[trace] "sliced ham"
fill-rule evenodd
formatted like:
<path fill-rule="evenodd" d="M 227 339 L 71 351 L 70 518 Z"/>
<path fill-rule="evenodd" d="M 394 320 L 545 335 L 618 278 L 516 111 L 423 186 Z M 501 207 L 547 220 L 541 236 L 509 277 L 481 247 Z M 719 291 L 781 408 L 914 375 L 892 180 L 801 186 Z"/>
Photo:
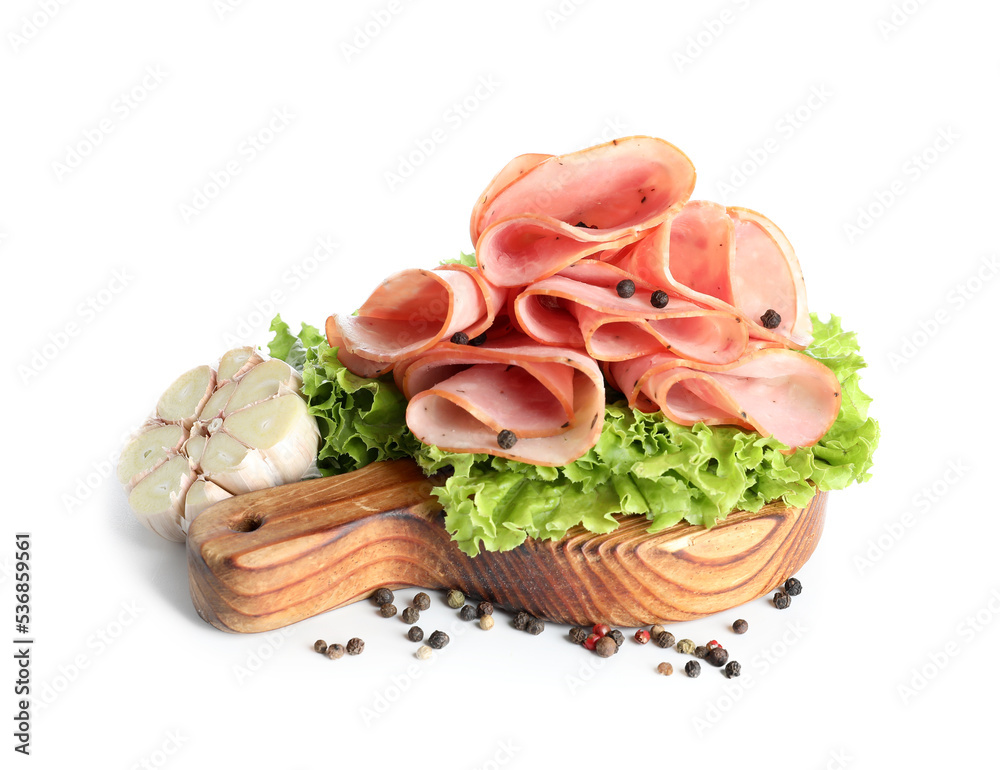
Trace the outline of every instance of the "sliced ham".
<path fill-rule="evenodd" d="M 476 269 L 456 264 L 442 266 L 434 270 L 411 269 L 400 272 L 383 281 L 355 315 L 334 315 L 327 320 L 326 330 L 329 345 L 339 347 L 338 358 L 353 373 L 366 377 L 377 376 L 390 370 L 395 362 L 416 355 L 460 331 L 474 338 L 493 324 L 498 312 L 504 308 L 507 290 L 494 286 Z"/>
<path fill-rule="evenodd" d="M 684 426 L 702 422 L 708 425 L 729 424 L 771 435 L 792 448 L 812 445 L 824 435 L 837 417 L 841 401 L 839 382 L 829 368 L 802 353 L 784 348 L 767 348 L 750 353 L 737 362 L 726 365 L 699 364 L 665 352 L 608 365 L 606 371 L 616 387 L 626 395 L 630 405 L 647 412 L 661 411 L 670 419 Z"/>
<path fill-rule="evenodd" d="M 419 440 L 449 451 L 484 453 L 539 465 L 560 466 L 576 460 L 595 444 L 604 421 L 604 384 L 600 369 L 590 357 L 572 349 L 538 344 L 521 335 L 511 334 L 478 347 L 445 342 L 398 365 L 393 373 L 407 400 L 406 424 Z M 510 429 L 518 439 L 509 449 L 499 447 L 498 433 Z"/>
<path fill-rule="evenodd" d="M 653 287 L 636 280 L 628 273 L 607 263 L 586 259 L 565 268 L 557 274 L 528 286 L 517 295 L 513 303 L 514 314 L 519 328 L 539 343 L 583 347 L 597 360 L 618 361 L 667 349 L 687 358 L 710 363 L 725 363 L 737 360 L 745 351 L 748 341 L 747 325 L 732 311 L 705 309 L 677 296 L 670 297 L 666 307 L 658 309 L 649 304 Z M 634 280 L 637 289 L 631 298 L 620 298 L 616 286 L 624 279 Z"/>
<path fill-rule="evenodd" d="M 690 196 L 696 176 L 690 160 L 677 148 L 662 140 L 642 136 L 621 139 L 564 156 L 524 156 L 511 162 L 491 184 L 474 210 L 471 228 L 480 267 L 491 282 L 498 286 L 520 286 L 545 278 L 588 255 L 605 255 L 637 240 L 646 231 L 673 216 Z"/>
<path fill-rule="evenodd" d="M 774 223 L 756 212 L 741 208 L 729 208 L 707 201 L 693 201 L 686 204 L 679 213 L 638 242 L 625 248 L 611 258 L 611 262 L 653 284 L 706 306 L 717 308 L 733 307 L 750 326 L 750 336 L 802 349 L 811 342 L 811 327 L 801 269 L 790 243 Z M 780 314 L 780 324 L 771 330 L 762 326 L 761 317 L 770 309 Z"/>

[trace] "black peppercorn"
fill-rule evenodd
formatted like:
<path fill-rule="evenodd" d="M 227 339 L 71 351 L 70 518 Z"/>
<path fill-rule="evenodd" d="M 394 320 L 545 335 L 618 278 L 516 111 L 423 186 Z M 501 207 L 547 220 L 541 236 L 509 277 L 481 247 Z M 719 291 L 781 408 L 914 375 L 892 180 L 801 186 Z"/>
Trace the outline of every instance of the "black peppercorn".
<path fill-rule="evenodd" d="M 569 636 L 570 640 L 575 644 L 582 644 L 589 634 L 585 629 L 578 627 L 574 627 L 570 629 Z"/>
<path fill-rule="evenodd" d="M 365 645 L 364 641 L 359 638 L 352 638 L 347 642 L 346 649 L 346 653 L 349 655 L 358 655 L 362 653 Z"/>
<path fill-rule="evenodd" d="M 372 596 L 372 600 L 375 605 L 380 606 L 385 604 L 392 603 L 394 599 L 394 595 L 392 591 L 386 588 L 379 588 Z"/>
<path fill-rule="evenodd" d="M 731 661 L 727 663 L 724 671 L 727 678 L 739 677 L 741 674 L 741 665 L 736 661 Z"/>
<path fill-rule="evenodd" d="M 655 290 L 650 297 L 650 303 L 654 308 L 661 309 L 667 306 L 670 297 L 663 290 Z"/>
<path fill-rule="evenodd" d="M 530 635 L 537 635 L 543 632 L 545 627 L 543 621 L 537 618 L 531 618 L 528 622 L 525 629 Z"/>
<path fill-rule="evenodd" d="M 412 625 L 419 620 L 419 610 L 415 607 L 406 607 L 401 614 L 401 618 L 404 623 Z"/>
<path fill-rule="evenodd" d="M 630 279 L 622 279 L 616 286 L 616 291 L 619 297 L 624 298 L 631 298 L 635 292 L 635 283 Z"/>
<path fill-rule="evenodd" d="M 767 329 L 773 329 L 778 327 L 781 322 L 781 316 L 774 309 L 768 309 L 760 318 L 761 325 Z"/>
<path fill-rule="evenodd" d="M 617 652 L 618 646 L 610 636 L 606 636 L 601 638 L 596 642 L 595 651 L 600 657 L 606 658 L 611 656 Z"/>
<path fill-rule="evenodd" d="M 513 620 L 513 625 L 516 630 L 525 630 L 530 619 L 530 615 L 523 610 L 516 613 Z"/>
<path fill-rule="evenodd" d="M 410 641 L 417 642 L 422 641 L 424 634 L 422 630 L 419 626 L 414 626 L 410 627 L 407 633 L 407 637 Z"/>
<path fill-rule="evenodd" d="M 607 636 L 611 637 L 615 642 L 618 647 L 621 647 L 625 640 L 625 638 L 621 631 L 614 629 L 609 632 Z"/>
<path fill-rule="evenodd" d="M 674 645 L 675 641 L 674 635 L 667 631 L 663 631 L 652 638 L 655 644 L 662 648 L 668 648 Z"/>
<path fill-rule="evenodd" d="M 784 585 L 784 591 L 790 596 L 798 596 L 802 590 L 801 582 L 796 578 L 792 577 L 787 580 Z"/>
<path fill-rule="evenodd" d="M 455 344 L 461 345 L 465 345 L 469 343 L 469 336 L 464 332 L 460 331 L 456 332 L 451 336 L 450 341 Z"/>
<path fill-rule="evenodd" d="M 479 603 L 477 607 L 477 617 L 481 617 L 487 615 L 492 615 L 494 610 L 492 603 L 484 600 Z"/>
<path fill-rule="evenodd" d="M 748 629 L 748 624 L 746 620 L 742 619 L 737 619 L 732 626 L 734 632 L 738 634 L 744 634 Z"/>
<path fill-rule="evenodd" d="M 327 648 L 327 643 L 323 640 L 317 640 L 314 644 L 314 651 L 322 654 L 326 652 Z"/>
<path fill-rule="evenodd" d="M 688 676 L 692 678 L 696 678 L 700 675 L 701 671 L 700 663 L 696 660 L 693 660 L 686 663 L 685 667 L 685 671 Z"/>
<path fill-rule="evenodd" d="M 705 659 L 709 651 L 707 646 L 700 645 L 695 648 L 694 653 L 695 657 L 701 659 Z"/>
<path fill-rule="evenodd" d="M 462 607 L 459 614 L 462 620 L 469 621 L 474 620 L 477 616 L 476 612 L 476 608 L 471 605 L 466 604 Z"/>
<path fill-rule="evenodd" d="M 440 649 L 446 646 L 450 642 L 450 638 L 446 633 L 436 629 L 428 638 L 427 644 L 434 649 Z"/>
<path fill-rule="evenodd" d="M 776 608 L 781 609 L 785 609 L 789 607 L 791 602 L 790 596 L 783 592 L 778 592 L 774 594 L 773 601 Z"/>
<path fill-rule="evenodd" d="M 723 647 L 717 647 L 709 650 L 705 660 L 712 665 L 718 667 L 725 665 L 728 660 L 728 653 Z"/>
<path fill-rule="evenodd" d="M 391 603 L 381 605 L 379 610 L 382 617 L 389 618 L 396 615 L 397 609 L 395 605 Z"/>
<path fill-rule="evenodd" d="M 423 592 L 418 592 L 413 598 L 412 605 L 421 611 L 429 609 L 430 604 L 430 598 L 428 594 Z"/>
<path fill-rule="evenodd" d="M 468 344 L 472 346 L 481 346 L 486 340 L 486 334 L 485 332 L 469 340 Z"/>
<path fill-rule="evenodd" d="M 510 430 L 505 429 L 500 431 L 497 437 L 497 443 L 500 448 L 506 450 L 511 449 L 517 441 L 517 436 Z"/>

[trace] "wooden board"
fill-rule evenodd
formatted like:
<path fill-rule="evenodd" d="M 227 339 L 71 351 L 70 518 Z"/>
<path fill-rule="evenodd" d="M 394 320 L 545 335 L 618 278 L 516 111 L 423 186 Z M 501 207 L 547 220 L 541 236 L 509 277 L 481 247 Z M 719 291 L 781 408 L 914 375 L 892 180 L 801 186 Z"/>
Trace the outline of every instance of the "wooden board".
<path fill-rule="evenodd" d="M 757 513 L 735 512 L 711 529 L 683 524 L 649 535 L 645 517 L 624 517 L 618 530 L 600 536 L 575 527 L 559 541 L 528 541 L 512 551 L 468 557 L 457 548 L 443 526 L 443 515 L 429 492 L 432 484 L 411 461 L 377 463 L 350 474 L 292 484 L 230 498 L 207 509 L 191 525 L 187 543 L 192 601 L 203 619 L 224 631 L 259 632 L 275 629 L 368 597 L 377 587 L 459 588 L 471 596 L 489 599 L 497 605 L 563 623 L 586 624 L 600 622 L 627 627 L 692 619 L 729 609 L 766 594 L 800 569 L 815 549 L 823 527 L 826 493 L 818 493 L 805 510 L 772 503 Z"/>

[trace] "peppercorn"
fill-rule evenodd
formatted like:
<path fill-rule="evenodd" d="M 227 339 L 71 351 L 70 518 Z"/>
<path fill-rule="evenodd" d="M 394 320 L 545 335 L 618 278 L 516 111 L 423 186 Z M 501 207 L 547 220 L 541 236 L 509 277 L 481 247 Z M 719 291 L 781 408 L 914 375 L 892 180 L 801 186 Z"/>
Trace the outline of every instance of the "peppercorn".
<path fill-rule="evenodd" d="M 696 678 L 700 675 L 701 671 L 700 663 L 696 660 L 693 660 L 686 663 L 685 667 L 685 671 L 688 676 L 692 678 Z"/>
<path fill-rule="evenodd" d="M 383 604 L 379 609 L 381 615 L 385 618 L 389 618 L 396 615 L 397 609 L 395 605 L 391 603 Z"/>
<path fill-rule="evenodd" d="M 401 618 L 404 623 L 412 625 L 419 620 L 419 610 L 415 607 L 406 607 L 401 614 Z"/>
<path fill-rule="evenodd" d="M 595 647 L 595 651 L 599 656 L 605 658 L 610 657 L 618 650 L 618 646 L 615 642 L 614 639 L 608 636 L 604 636 L 597 640 Z"/>
<path fill-rule="evenodd" d="M 695 650 L 695 646 L 692 640 L 688 639 L 682 639 L 676 643 L 676 647 L 677 651 L 683 654 L 693 654 Z"/>
<path fill-rule="evenodd" d="M 657 290 L 652 293 L 650 300 L 650 304 L 655 308 L 661 309 L 667 306 L 670 297 L 663 290 Z"/>
<path fill-rule="evenodd" d="M 326 652 L 327 648 L 327 643 L 323 640 L 317 640 L 314 644 L 314 651 L 322 654 Z"/>
<path fill-rule="evenodd" d="M 787 580 L 784 585 L 784 592 L 790 596 L 798 596 L 802 590 L 801 582 L 796 578 L 792 577 Z"/>
<path fill-rule="evenodd" d="M 595 624 L 592 629 L 594 633 L 601 637 L 608 635 L 611 631 L 610 627 L 606 624 Z"/>
<path fill-rule="evenodd" d="M 607 636 L 615 640 L 617 646 L 620 647 L 624 642 L 625 637 L 620 630 L 614 629 L 607 634 Z"/>
<path fill-rule="evenodd" d="M 415 654 L 416 657 L 421 660 L 425 660 L 430 658 L 432 654 L 432 650 L 429 646 L 425 645 L 421 645 L 418 649 Z"/>
<path fill-rule="evenodd" d="M 653 637 L 653 642 L 658 646 L 662 648 L 668 648 L 674 645 L 675 639 L 671 633 L 667 631 L 663 631 Z"/>
<path fill-rule="evenodd" d="M 444 632 L 436 629 L 430 636 L 427 643 L 431 648 L 440 649 L 446 646 L 450 641 L 450 637 Z"/>
<path fill-rule="evenodd" d="M 328 647 L 325 653 L 328 658 L 334 660 L 339 659 L 345 655 L 345 649 L 343 645 L 334 643 Z"/>
<path fill-rule="evenodd" d="M 760 318 L 761 325 L 767 329 L 773 329 L 778 327 L 781 322 L 781 316 L 773 309 L 768 309 Z"/>
<path fill-rule="evenodd" d="M 513 625 L 515 629 L 524 631 L 530 619 L 530 615 L 523 610 L 516 613 L 513 620 Z"/>
<path fill-rule="evenodd" d="M 635 632 L 634 637 L 635 641 L 640 644 L 647 644 L 650 640 L 650 632 L 644 629 L 640 629 Z"/>
<path fill-rule="evenodd" d="M 743 634 L 747 632 L 748 628 L 748 622 L 744 619 L 737 619 L 732 626 L 734 632 L 738 634 Z"/>
<path fill-rule="evenodd" d="M 477 616 L 481 617 L 489 615 L 492 615 L 494 610 L 493 605 L 491 602 L 485 600 L 480 602 L 477 606 Z"/>
<path fill-rule="evenodd" d="M 783 592 L 776 592 L 773 598 L 773 601 L 776 608 L 781 609 L 785 609 L 789 607 L 791 602 L 790 596 Z"/>
<path fill-rule="evenodd" d="M 570 640 L 575 644 L 582 644 L 588 635 L 585 629 L 578 627 L 574 627 L 570 629 L 569 636 Z"/>
<path fill-rule="evenodd" d="M 476 618 L 476 608 L 471 605 L 466 604 L 462 607 L 459 614 L 462 620 L 470 621 Z"/>
<path fill-rule="evenodd" d="M 346 653 L 349 655 L 358 655 L 362 653 L 365 645 L 364 641 L 359 638 L 352 638 L 347 642 L 346 649 Z"/>
<path fill-rule="evenodd" d="M 481 346 L 486 340 L 486 334 L 485 332 L 469 340 L 469 345 L 474 346 Z"/>
<path fill-rule="evenodd" d="M 423 630 L 419 626 L 415 626 L 415 625 L 410 627 L 407 633 L 407 637 L 410 641 L 417 642 L 422 641 L 424 636 Z"/>
<path fill-rule="evenodd" d="M 455 609 L 459 609 L 464 605 L 465 601 L 464 595 L 460 590 L 452 589 L 447 593 L 447 603 L 450 608 Z"/>
<path fill-rule="evenodd" d="M 421 611 L 429 609 L 430 604 L 430 598 L 428 594 L 423 592 L 418 592 L 413 598 L 412 603 L 415 608 Z"/>
<path fill-rule="evenodd" d="M 512 448 L 517 441 L 516 435 L 510 430 L 505 429 L 500 431 L 497 437 L 497 443 L 500 448 L 507 450 Z"/>
<path fill-rule="evenodd" d="M 455 333 L 451 336 L 450 340 L 453 344 L 464 345 L 468 344 L 470 339 L 465 332 L 460 331 Z"/>
<path fill-rule="evenodd" d="M 709 651 L 707 646 L 700 645 L 695 648 L 694 653 L 695 657 L 701 659 L 705 659 Z"/>
<path fill-rule="evenodd" d="M 727 678 L 739 677 L 741 674 L 741 667 L 738 661 L 729 661 L 726 665 L 724 672 Z"/>
<path fill-rule="evenodd" d="M 480 628 L 484 630 L 490 630 L 494 627 L 495 621 L 492 615 L 484 615 L 480 617 L 479 622 Z"/>
<path fill-rule="evenodd" d="M 624 298 L 631 298 L 635 292 L 635 283 L 630 279 L 623 279 L 616 284 L 616 291 L 619 297 Z"/>
<path fill-rule="evenodd" d="M 728 653 L 722 646 L 711 649 L 706 657 L 707 662 L 716 667 L 722 667 L 728 660 Z"/>
<path fill-rule="evenodd" d="M 719 642 L 715 640 L 711 640 L 706 645 L 710 651 L 713 649 L 723 646 Z"/>
<path fill-rule="evenodd" d="M 606 637 L 601 637 L 596 634 L 590 634 L 583 643 L 583 646 L 587 649 L 593 651 L 595 648 L 598 641 Z"/>
<path fill-rule="evenodd" d="M 378 606 L 381 606 L 385 604 L 392 603 L 394 599 L 394 595 L 392 591 L 387 588 L 378 588 L 372 596 L 373 603 Z"/>
<path fill-rule="evenodd" d="M 657 671 L 661 674 L 666 676 L 670 676 L 673 672 L 673 667 L 671 663 L 665 662 L 661 662 L 657 667 Z"/>
<path fill-rule="evenodd" d="M 649 632 L 651 638 L 654 638 L 661 633 L 665 632 L 665 628 L 661 625 L 657 624 L 650 627 Z"/>
<path fill-rule="evenodd" d="M 544 631 L 544 622 L 537 618 L 531 618 L 528 623 L 525 630 L 532 635 L 538 635 Z"/>

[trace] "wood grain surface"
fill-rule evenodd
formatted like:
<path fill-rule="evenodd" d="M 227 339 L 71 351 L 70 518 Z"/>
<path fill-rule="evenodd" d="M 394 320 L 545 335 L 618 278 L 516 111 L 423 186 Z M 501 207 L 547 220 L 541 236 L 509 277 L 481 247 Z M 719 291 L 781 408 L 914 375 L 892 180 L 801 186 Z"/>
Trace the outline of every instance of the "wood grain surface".
<path fill-rule="evenodd" d="M 513 551 L 468 556 L 459 550 L 443 527 L 443 514 L 429 492 L 432 484 L 411 461 L 375 463 L 351 474 L 290 484 L 232 498 L 210 507 L 191 524 L 187 543 L 192 600 L 200 616 L 219 629 L 235 632 L 266 632 L 365 598 L 379 587 L 461 588 L 467 595 L 489 599 L 502 608 L 525 611 L 555 622 L 581 624 L 600 622 L 626 627 L 692 619 L 732 608 L 765 594 L 800 569 L 814 551 L 824 524 L 826 493 L 818 493 L 805 510 L 772 503 L 756 513 L 735 512 L 711 529 L 683 524 L 649 535 L 645 517 L 623 517 L 616 531 L 601 536 L 576 527 L 559 541 L 528 540 Z"/>

